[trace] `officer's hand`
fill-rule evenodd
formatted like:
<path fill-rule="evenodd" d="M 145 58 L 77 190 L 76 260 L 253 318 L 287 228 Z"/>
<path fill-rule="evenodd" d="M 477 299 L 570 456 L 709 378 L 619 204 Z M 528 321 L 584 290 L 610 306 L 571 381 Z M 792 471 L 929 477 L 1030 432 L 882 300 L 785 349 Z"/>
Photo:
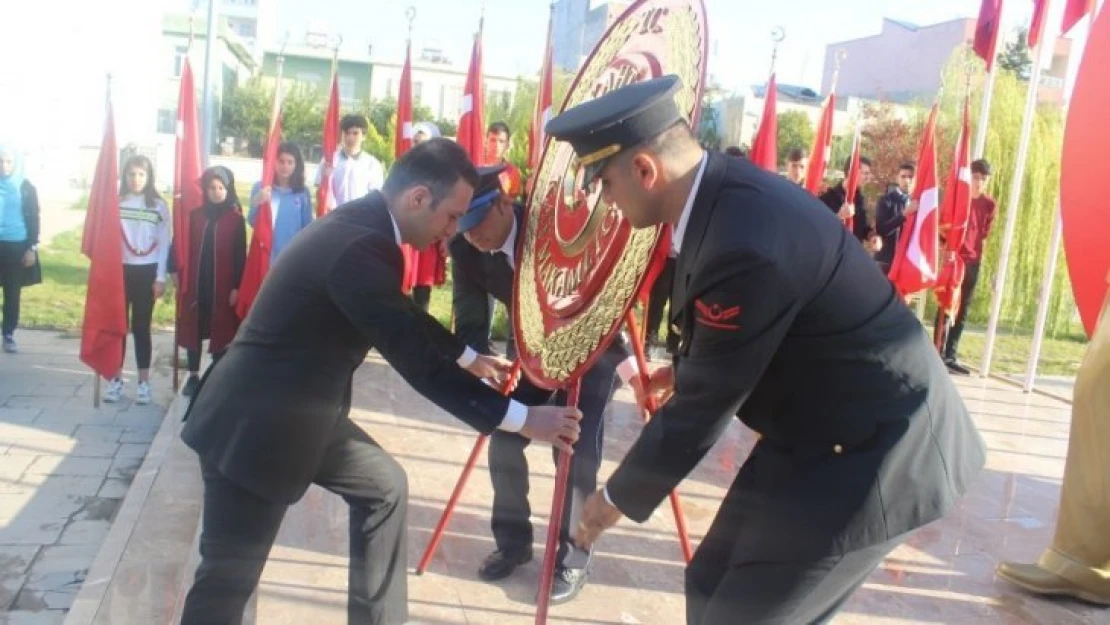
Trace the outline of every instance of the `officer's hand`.
<path fill-rule="evenodd" d="M 629 383 L 634 393 L 636 403 L 641 412 L 647 412 L 649 415 L 654 412 L 656 405 L 648 391 L 645 387 L 644 379 L 641 375 L 637 374 L 630 379 Z"/>
<path fill-rule="evenodd" d="M 674 371 L 671 365 L 665 365 L 652 372 L 649 377 L 649 385 L 650 393 L 655 396 L 659 406 L 667 401 L 674 392 Z"/>
<path fill-rule="evenodd" d="M 845 202 L 842 206 L 838 214 L 838 215 L 842 220 L 846 220 L 854 216 L 855 212 L 855 207 L 852 203 Z"/>
<path fill-rule="evenodd" d="M 507 378 L 512 366 L 511 362 L 502 358 L 486 355 L 478 355 L 475 359 L 466 369 L 471 374 L 481 379 L 488 380 L 499 385 Z"/>
<path fill-rule="evenodd" d="M 587 498 L 577 530 L 575 537 L 575 542 L 580 548 L 588 550 L 602 533 L 616 524 L 623 516 L 619 509 L 609 504 L 606 500 L 603 491 L 600 489 Z"/>
<path fill-rule="evenodd" d="M 578 439 L 580 432 L 579 422 L 583 415 L 577 408 L 566 406 L 533 406 L 528 408 L 528 414 L 524 425 L 520 431 L 521 435 L 534 440 L 549 442 L 554 447 L 568 454 L 573 454 L 572 446 Z"/>

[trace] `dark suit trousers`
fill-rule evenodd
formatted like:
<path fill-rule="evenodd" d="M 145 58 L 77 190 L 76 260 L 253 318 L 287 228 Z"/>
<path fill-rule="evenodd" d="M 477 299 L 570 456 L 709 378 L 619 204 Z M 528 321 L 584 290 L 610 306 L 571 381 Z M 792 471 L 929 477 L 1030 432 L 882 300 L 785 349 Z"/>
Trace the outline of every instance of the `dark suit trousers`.
<path fill-rule="evenodd" d="M 956 359 L 960 340 L 965 324 L 968 311 L 971 304 L 978 281 L 980 266 L 980 262 L 966 264 L 964 280 L 961 287 L 961 299 L 957 314 L 952 326 L 949 330 L 944 355 L 945 359 Z"/>
<path fill-rule="evenodd" d="M 572 541 L 586 498 L 597 489 L 597 474 L 600 464 L 604 432 L 603 415 L 615 389 L 616 377 L 613 352 L 608 352 L 583 376 L 579 406 L 583 414 L 580 437 L 574 448 L 557 558 L 558 566 L 580 570 L 588 565 L 590 553 L 577 547 Z M 515 550 L 533 545 L 533 529 L 530 519 L 528 463 L 524 452 L 530 440 L 517 434 L 497 430 L 490 438 L 489 461 L 494 497 L 491 525 L 497 548 L 501 550 Z M 566 394 L 559 391 L 554 400 L 560 404 L 566 404 Z"/>
<path fill-rule="evenodd" d="M 738 560 L 731 555 L 738 536 L 745 531 L 744 518 L 752 513 L 750 498 L 734 483 L 711 526 L 687 568 L 685 584 L 687 625 L 762 625 L 783 624 L 798 625 L 829 622 L 845 602 L 883 560 L 906 536 L 843 555 L 821 557 L 806 561 L 776 562 Z"/>
<path fill-rule="evenodd" d="M 407 590 L 405 532 L 407 508 L 407 479 L 402 467 L 354 423 L 344 418 L 336 428 L 336 433 L 314 483 L 344 498 L 350 507 L 350 552 L 348 622 L 352 625 L 399 625 L 407 620 Z M 287 508 L 285 504 L 265 500 L 222 477 L 213 467 L 202 463 L 205 492 L 200 552 L 202 560 L 184 606 L 182 625 L 239 625 L 248 599 L 255 589 Z"/>

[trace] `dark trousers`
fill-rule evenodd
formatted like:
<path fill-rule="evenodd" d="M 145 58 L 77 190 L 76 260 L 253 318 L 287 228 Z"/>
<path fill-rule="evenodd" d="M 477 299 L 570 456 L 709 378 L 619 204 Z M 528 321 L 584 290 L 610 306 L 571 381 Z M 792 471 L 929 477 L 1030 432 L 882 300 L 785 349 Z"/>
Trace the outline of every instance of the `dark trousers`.
<path fill-rule="evenodd" d="M 404 469 L 352 421 L 344 419 L 339 425 L 314 483 L 342 497 L 350 506 L 350 545 L 348 621 L 351 625 L 399 625 L 407 620 L 407 560 L 405 534 L 408 490 Z M 240 625 L 246 604 L 257 584 L 287 508 L 285 504 L 265 500 L 227 480 L 212 467 L 202 464 L 205 489 L 200 552 L 202 559 L 183 609 L 182 625 Z"/>
<path fill-rule="evenodd" d="M 583 414 L 580 436 L 574 448 L 561 528 L 556 565 L 580 570 L 588 565 L 590 553 L 573 544 L 573 538 L 586 498 L 596 490 L 604 433 L 603 414 L 616 387 L 615 353 L 609 351 L 583 376 L 579 405 Z M 525 452 L 530 440 L 517 434 L 497 430 L 490 438 L 489 461 L 494 497 L 491 525 L 497 548 L 508 552 L 532 546 L 533 528 L 530 521 L 529 486 L 529 471 Z M 565 405 L 567 395 L 559 391 L 553 400 Z M 531 403 L 524 396 L 519 397 L 526 403 Z"/>
<path fill-rule="evenodd" d="M 187 365 L 189 373 L 194 375 L 198 373 L 200 369 L 201 353 L 199 350 L 186 349 Z M 212 353 L 212 366 L 223 356 L 224 352 Z"/>
<path fill-rule="evenodd" d="M 964 280 L 961 289 L 961 299 L 957 314 L 952 326 L 949 330 L 944 355 L 945 359 L 957 359 L 959 342 L 963 331 L 968 311 L 972 301 L 979 276 L 980 264 L 976 262 L 966 264 Z"/>
<path fill-rule="evenodd" d="M 672 258 L 667 258 L 663 269 L 652 287 L 649 297 L 646 325 L 644 331 L 645 347 L 657 339 L 664 314 L 664 309 L 669 299 L 673 281 L 676 260 Z"/>
<path fill-rule="evenodd" d="M 412 298 L 415 304 L 426 312 L 429 311 L 431 287 L 429 286 L 414 286 L 412 289 Z"/>
<path fill-rule="evenodd" d="M 151 324 L 154 304 L 153 287 L 157 274 L 157 264 L 131 265 L 124 264 L 124 279 L 126 306 L 130 313 L 130 329 L 134 340 L 137 368 L 141 370 L 150 368 L 152 349 Z"/>
<path fill-rule="evenodd" d="M 23 260 L 27 247 L 26 242 L 14 242 L 0 241 L 0 283 L 3 287 L 2 333 L 5 337 L 13 335 L 19 321 L 21 293 L 26 271 L 23 265 Z"/>
<path fill-rule="evenodd" d="M 893 549 L 904 540 L 905 536 L 857 551 L 796 562 L 738 561 L 732 557 L 733 547 L 740 533 L 745 531 L 744 516 L 752 513 L 744 503 L 742 489 L 734 483 L 711 526 L 687 568 L 685 585 L 687 625 L 753 625 L 826 623 L 833 617 L 844 603 Z"/>

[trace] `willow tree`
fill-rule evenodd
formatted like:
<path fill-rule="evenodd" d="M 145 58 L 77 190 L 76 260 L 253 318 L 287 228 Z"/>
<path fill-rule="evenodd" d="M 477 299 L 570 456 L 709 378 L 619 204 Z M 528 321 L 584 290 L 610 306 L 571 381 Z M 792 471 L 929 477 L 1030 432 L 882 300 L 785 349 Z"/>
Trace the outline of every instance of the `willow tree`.
<path fill-rule="evenodd" d="M 1014 332 L 1028 332 L 1034 324 L 1053 226 L 1056 216 L 1064 122 L 1062 107 L 1055 104 L 1042 104 L 1036 108 L 1025 169 L 1017 223 L 1003 295 L 1000 328 Z M 986 193 L 997 200 L 998 210 L 990 237 L 986 242 L 977 296 L 969 313 L 969 323 L 985 324 L 989 317 L 992 287 L 998 270 L 1007 212 L 1015 209 L 1009 196 L 1015 171 L 1028 84 L 1011 71 L 1000 68 L 994 88 L 984 157 L 991 163 L 992 174 Z M 965 80 L 965 52 L 958 49 L 945 69 L 938 130 L 938 177 L 942 186 L 954 154 L 954 146 L 959 127 Z M 1075 315 L 1075 305 L 1065 263 L 1059 261 L 1050 300 L 1047 333 L 1051 336 L 1081 334 L 1081 329 Z M 972 78 L 972 133 L 976 132 L 985 76 L 978 62 Z"/>

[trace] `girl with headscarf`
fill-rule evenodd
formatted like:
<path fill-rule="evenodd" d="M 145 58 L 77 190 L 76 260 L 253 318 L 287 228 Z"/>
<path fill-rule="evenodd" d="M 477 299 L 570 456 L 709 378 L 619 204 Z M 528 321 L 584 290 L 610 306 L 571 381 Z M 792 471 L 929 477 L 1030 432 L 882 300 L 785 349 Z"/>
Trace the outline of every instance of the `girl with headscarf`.
<path fill-rule="evenodd" d="M 192 397 L 198 386 L 202 341 L 207 340 L 214 362 L 220 358 L 234 337 L 239 325 L 235 307 L 247 253 L 245 222 L 236 192 L 233 173 L 224 166 L 214 166 L 205 171 L 201 178 L 205 201 L 203 206 L 191 211 L 189 217 L 188 284 L 178 284 L 176 269 L 173 273 L 174 281 L 180 291 L 180 307 L 177 318 L 177 342 L 186 350 L 189 376 L 181 393 Z"/>
<path fill-rule="evenodd" d="M 273 229 L 273 238 L 269 262 L 274 263 L 280 253 L 296 234 L 311 223 L 313 216 L 311 196 L 305 184 L 305 164 L 301 153 L 296 144 L 286 142 L 279 146 L 273 181 L 261 181 L 255 184 L 251 193 L 251 206 L 247 219 L 252 227 L 256 227 L 260 205 L 268 200 L 271 205 L 271 217 Z"/>
<path fill-rule="evenodd" d="M 19 320 L 21 288 L 41 282 L 41 271 L 37 257 L 40 211 L 36 190 L 24 177 L 23 165 L 19 156 L 14 150 L 5 146 L 0 146 L 0 286 L 3 292 L 2 335 L 3 352 L 15 353 L 19 350 L 13 336 Z"/>
<path fill-rule="evenodd" d="M 123 167 L 119 190 L 121 227 L 123 243 L 122 252 L 126 308 L 130 310 L 130 329 L 134 340 L 136 364 L 139 378 L 135 402 L 141 405 L 149 404 L 152 400 L 149 373 L 152 355 L 152 340 L 151 325 L 155 301 L 164 293 L 170 242 L 170 212 L 156 189 L 152 162 L 146 156 L 137 155 L 129 158 Z M 109 382 L 102 399 L 109 403 L 117 402 L 123 397 L 122 362 L 119 371 Z"/>

